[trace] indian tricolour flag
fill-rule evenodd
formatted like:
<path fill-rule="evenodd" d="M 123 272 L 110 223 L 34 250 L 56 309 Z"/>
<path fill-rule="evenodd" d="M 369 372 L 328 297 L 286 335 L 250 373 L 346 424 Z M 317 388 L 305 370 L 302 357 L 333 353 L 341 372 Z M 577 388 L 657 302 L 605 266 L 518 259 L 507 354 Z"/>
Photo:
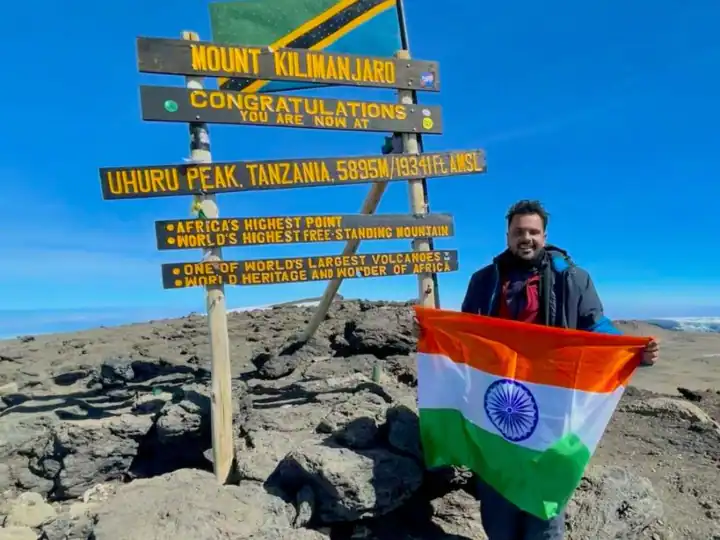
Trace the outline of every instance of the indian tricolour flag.
<path fill-rule="evenodd" d="M 451 465 L 468 467 L 506 499 L 521 509 L 542 519 L 550 519 L 559 513 L 571 497 L 616 408 L 627 383 L 640 361 L 641 352 L 650 339 L 566 330 L 448 311 L 417 308 L 416 312 L 420 328 L 418 347 L 418 397 L 421 437 L 426 464 L 429 468 Z"/>

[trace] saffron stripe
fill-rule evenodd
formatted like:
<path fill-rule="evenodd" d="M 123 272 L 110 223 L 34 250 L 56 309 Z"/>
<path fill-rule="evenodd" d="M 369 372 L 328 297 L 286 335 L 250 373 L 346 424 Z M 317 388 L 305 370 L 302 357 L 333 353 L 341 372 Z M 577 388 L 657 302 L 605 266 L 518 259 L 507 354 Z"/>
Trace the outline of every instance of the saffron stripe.
<path fill-rule="evenodd" d="M 459 364 L 464 364 L 496 376 L 530 383 L 568 388 L 588 392 L 609 393 L 626 384 L 639 364 L 642 351 L 651 338 L 611 335 L 560 329 L 456 312 L 414 307 L 420 327 L 419 352 L 442 355 Z"/>

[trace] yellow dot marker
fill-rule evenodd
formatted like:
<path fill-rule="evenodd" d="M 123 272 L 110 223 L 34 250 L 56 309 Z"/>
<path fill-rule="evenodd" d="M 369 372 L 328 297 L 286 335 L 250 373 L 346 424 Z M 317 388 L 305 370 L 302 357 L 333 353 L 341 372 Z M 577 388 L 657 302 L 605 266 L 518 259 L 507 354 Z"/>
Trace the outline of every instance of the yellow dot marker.
<path fill-rule="evenodd" d="M 180 269 L 178 268 L 174 268 L 172 271 L 173 274 L 175 275 L 179 275 L 180 273 Z"/>
<path fill-rule="evenodd" d="M 174 245 L 175 243 L 175 239 L 171 237 L 167 239 L 167 243 L 170 245 Z"/>
<path fill-rule="evenodd" d="M 175 286 L 180 287 L 183 285 L 183 281 L 181 280 L 175 280 Z"/>
<path fill-rule="evenodd" d="M 167 224 L 166 226 L 166 230 L 169 231 L 174 231 L 174 229 L 175 229 L 173 224 Z"/>

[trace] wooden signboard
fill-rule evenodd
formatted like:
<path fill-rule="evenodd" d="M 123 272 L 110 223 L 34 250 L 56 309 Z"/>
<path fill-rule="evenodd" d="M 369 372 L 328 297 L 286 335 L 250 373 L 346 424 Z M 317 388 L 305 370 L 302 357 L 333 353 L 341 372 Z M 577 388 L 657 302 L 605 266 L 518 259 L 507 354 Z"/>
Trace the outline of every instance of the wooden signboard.
<path fill-rule="evenodd" d="M 163 289 L 205 287 L 212 358 L 212 457 L 216 478 L 223 484 L 232 476 L 233 450 L 230 349 L 224 287 L 324 281 L 329 282 L 317 308 L 297 340 L 307 343 L 324 319 L 343 279 L 417 275 L 419 305 L 435 307 L 438 296 L 432 274 L 458 270 L 458 251 L 433 249 L 431 238 L 454 236 L 454 223 L 451 214 L 428 214 L 429 204 L 423 192 L 424 179 L 486 173 L 485 153 L 479 149 L 422 153 L 420 135 L 443 133 L 441 107 L 417 104 L 415 91 L 440 91 L 439 63 L 411 59 L 407 50 L 397 50 L 395 58 L 316 51 L 393 5 L 382 0 L 342 2 L 333 1 L 293 30 L 272 27 L 275 37 L 270 48 L 203 42 L 195 32 L 185 31 L 180 39 L 137 37 L 137 63 L 140 73 L 185 75 L 185 87 L 139 86 L 142 118 L 148 121 L 187 123 L 190 131 L 190 163 L 179 164 L 101 168 L 100 173 L 103 200 L 191 196 L 197 218 L 155 221 L 157 247 L 161 250 L 202 249 L 202 261 L 162 264 Z M 397 143 L 389 155 L 212 162 L 208 124 L 223 124 L 389 133 Z M 358 215 L 346 214 L 220 218 L 215 194 L 351 184 L 372 184 Z M 246 260 L 223 260 L 222 247 L 345 241 L 342 254 Z M 276 88 L 311 85 L 371 87 L 397 90 L 397 103 L 393 103 L 256 92 L 267 82 L 277 82 Z M 410 214 L 375 214 L 388 181 L 408 181 Z M 356 254 L 361 240 L 411 239 L 412 251 Z M 214 77 L 223 90 L 205 88 L 202 77 Z M 232 27 L 238 17 L 231 14 L 221 20 Z M 292 25 L 297 16 L 282 23 Z"/>
<path fill-rule="evenodd" d="M 148 121 L 248 125 L 376 132 L 442 134 L 441 107 L 366 101 L 361 101 L 279 94 L 256 94 L 206 89 L 194 89 L 158 86 L 140 86 L 142 118 Z"/>
<path fill-rule="evenodd" d="M 208 164 L 194 164 L 116 167 L 100 168 L 100 176 L 103 199 L 137 199 L 167 196 L 226 193 L 248 191 L 325 186 L 407 180 L 421 178 L 442 178 L 486 172 L 485 155 L 482 150 L 459 150 L 444 152 L 433 152 L 416 155 L 398 154 L 368 156 L 315 158 L 291 160 L 287 159 L 255 161 L 219 162 Z"/>
<path fill-rule="evenodd" d="M 353 215 L 319 215 L 171 220 L 155 222 L 158 250 L 194 249 L 216 247 L 248 246 L 358 240 L 410 239 L 428 237 L 449 237 L 454 235 L 453 217 L 449 214 L 427 214 L 420 216 L 397 214 Z"/>
<path fill-rule="evenodd" d="M 395 252 L 343 255 L 299 257 L 236 261 L 170 263 L 162 265 L 163 288 L 170 289 L 203 286 L 226 285 L 244 286 L 302 282 L 337 279 L 348 279 L 406 275 L 413 274 L 450 272 L 458 269 L 457 250 L 433 251 Z"/>
<path fill-rule="evenodd" d="M 439 66 L 437 62 L 334 53 L 315 50 L 286 48 L 274 50 L 264 47 L 249 47 L 206 42 L 192 42 L 176 39 L 137 37 L 137 58 L 139 71 L 145 73 L 238 78 L 257 80 L 288 81 L 362 87 L 370 87 L 430 91 L 440 91 Z"/>

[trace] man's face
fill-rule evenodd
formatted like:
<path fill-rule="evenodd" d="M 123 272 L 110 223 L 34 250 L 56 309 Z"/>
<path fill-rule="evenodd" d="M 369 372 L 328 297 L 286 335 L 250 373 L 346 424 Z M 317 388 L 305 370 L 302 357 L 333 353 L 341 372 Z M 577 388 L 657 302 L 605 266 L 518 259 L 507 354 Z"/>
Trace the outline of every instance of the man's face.
<path fill-rule="evenodd" d="M 537 254 L 546 244 L 546 233 L 544 229 L 542 218 L 536 214 L 530 214 L 528 215 L 518 215 L 514 216 L 509 226 L 507 234 L 507 243 L 508 247 L 512 253 L 521 258 L 527 260 L 532 260 Z"/>

